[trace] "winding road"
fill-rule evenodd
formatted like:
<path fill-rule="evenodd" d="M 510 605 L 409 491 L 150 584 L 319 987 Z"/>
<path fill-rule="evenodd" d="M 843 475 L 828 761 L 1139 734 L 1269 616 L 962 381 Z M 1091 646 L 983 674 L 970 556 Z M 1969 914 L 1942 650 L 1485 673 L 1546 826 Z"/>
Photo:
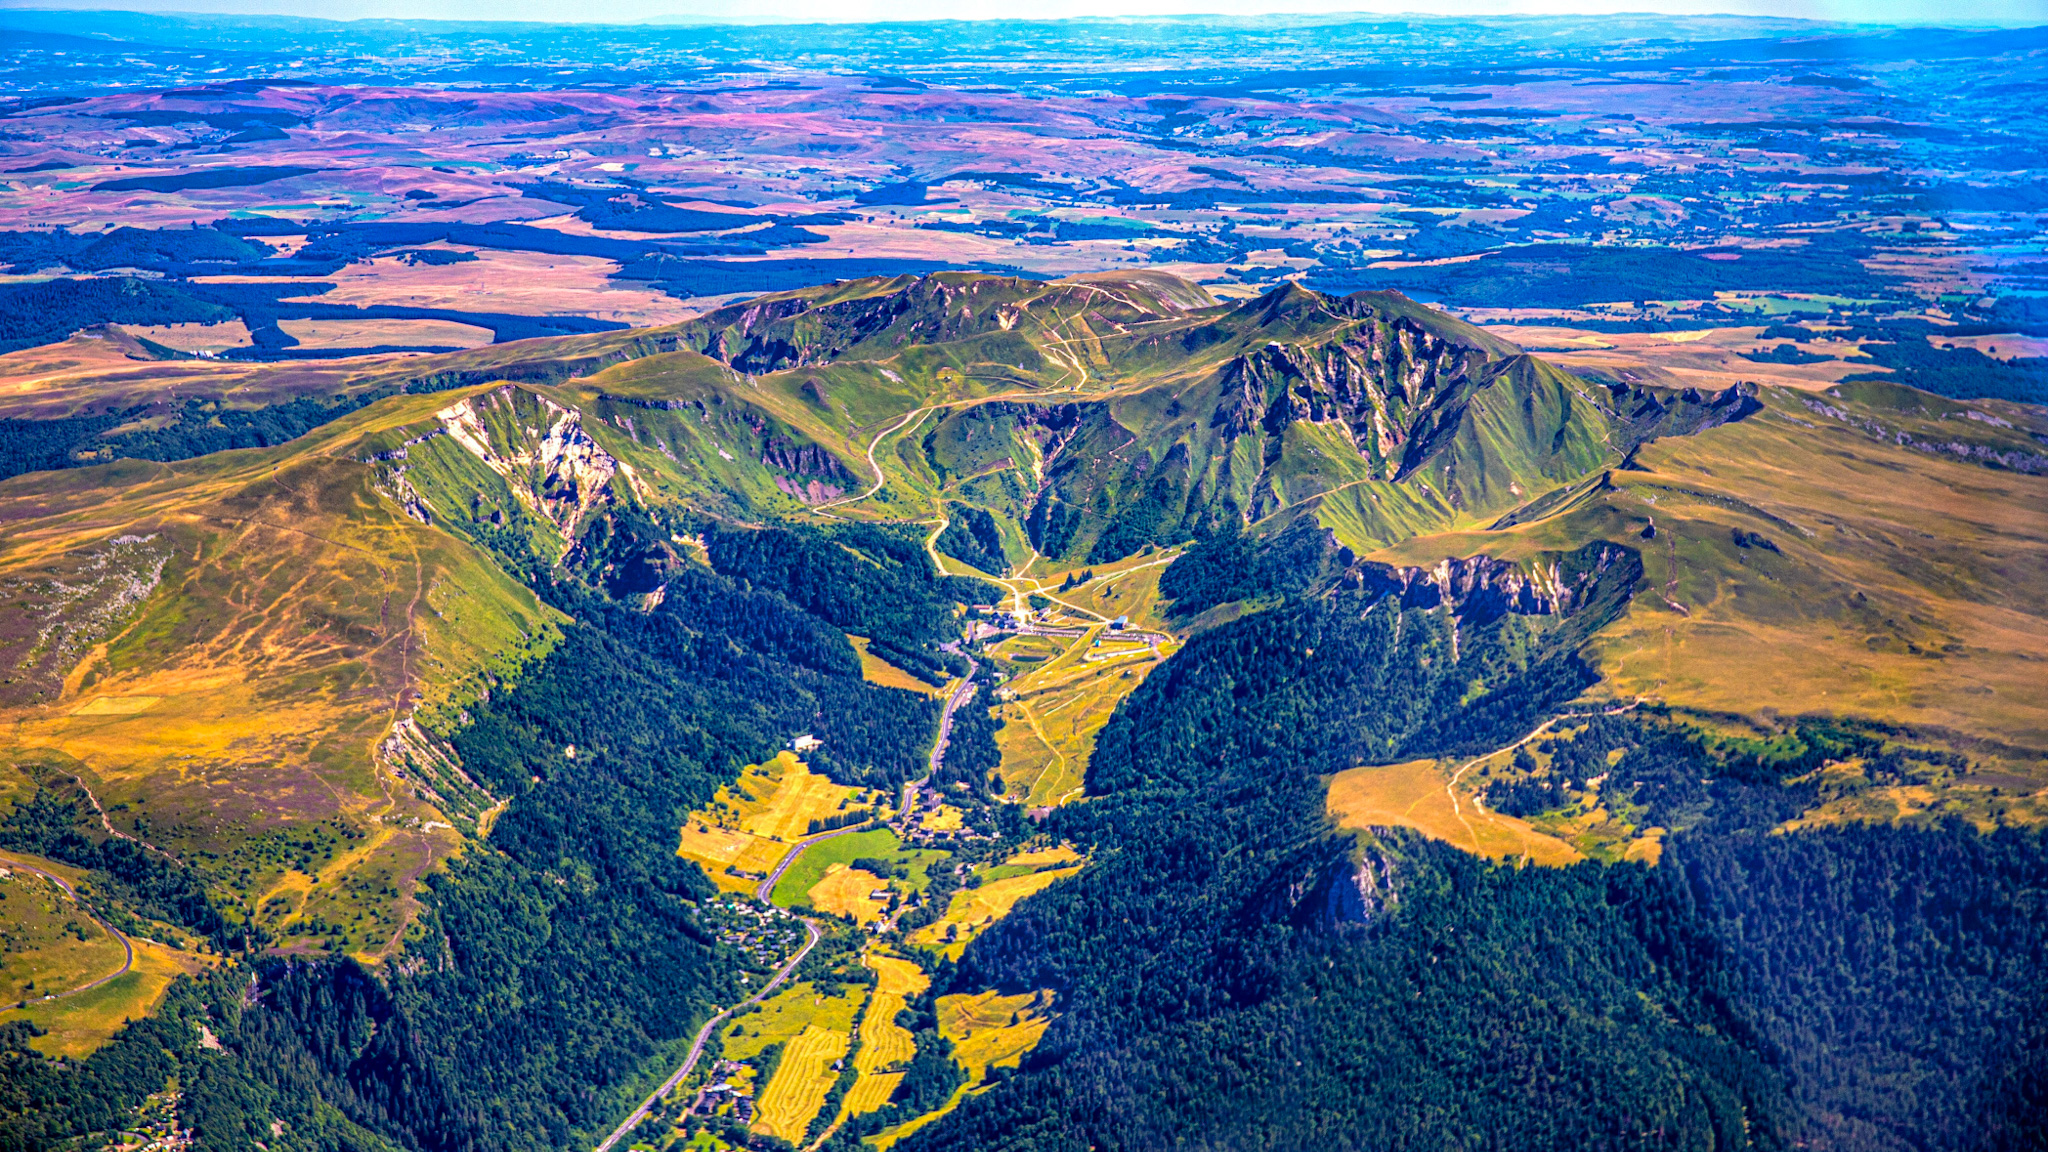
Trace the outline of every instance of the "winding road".
<path fill-rule="evenodd" d="M 807 918 L 800 918 L 807 932 L 807 939 L 803 946 L 752 996 L 718 1013 L 703 1025 L 676 1071 L 650 1094 L 638 1107 L 597 1146 L 595 1152 L 608 1152 L 650 1114 L 656 1105 L 690 1074 L 716 1028 L 736 1012 L 762 1001 L 782 985 L 817 944 L 822 934 L 816 922 Z M 756 897 L 769 903 L 775 885 L 806 849 L 816 843 L 860 830 L 859 825 L 813 836 L 794 844 L 767 878 L 757 887 Z"/>
<path fill-rule="evenodd" d="M 690 1075 L 717 1027 L 738 1011 L 762 1001 L 784 984 L 819 941 L 823 933 L 815 920 L 800 917 L 807 933 L 807 940 L 758 991 L 746 999 L 714 1015 L 700 1029 L 677 1069 L 595 1148 L 595 1152 L 610 1152 L 670 1093 Z M 759 883 L 754 894 L 759 901 L 771 903 L 775 886 L 808 848 L 824 841 L 864 830 L 863 824 L 812 835 L 793 844 L 772 871 Z M 950 695 L 943 712 L 938 738 L 928 759 L 926 780 L 941 765 L 955 711 L 978 689 L 973 677 L 979 665 L 969 656 L 969 674 Z M 903 811 L 907 811 L 919 782 L 905 782 Z M 948 650 L 958 651 L 957 641 L 946 646 Z"/>
<path fill-rule="evenodd" d="M 62 890 L 88 917 L 122 944 L 125 954 L 123 965 L 116 971 L 75 988 L 41 997 L 41 1001 L 49 1001 L 74 996 L 107 983 L 129 972 L 133 966 L 135 951 L 132 941 L 123 933 L 101 918 L 81 899 L 68 881 L 46 870 L 23 862 L 17 856 L 0 856 L 0 866 L 32 873 L 50 881 Z"/>

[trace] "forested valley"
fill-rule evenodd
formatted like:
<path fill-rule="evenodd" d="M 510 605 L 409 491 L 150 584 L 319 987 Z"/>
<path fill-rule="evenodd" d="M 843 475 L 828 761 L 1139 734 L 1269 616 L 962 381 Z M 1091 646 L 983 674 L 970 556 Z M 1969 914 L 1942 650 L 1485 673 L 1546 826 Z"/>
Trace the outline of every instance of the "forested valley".
<path fill-rule="evenodd" d="M 1770 828 L 1800 807 L 1795 764 L 1716 754 L 1664 717 L 1587 717 L 1583 743 L 1649 803 L 1689 802 L 1712 815 L 1672 840 L 1662 867 L 1588 862 L 1559 869 L 1488 863 L 1411 834 L 1334 835 L 1324 818 L 1322 777 L 1358 761 L 1481 751 L 1512 742 L 1586 683 L 1577 657 L 1513 616 L 1464 632 L 1453 656 L 1447 616 L 1345 593 L 1287 605 L 1202 634 L 1130 698 L 1104 732 L 1088 772 L 1091 802 L 1055 812 L 1059 831 L 1093 847 L 1098 864 L 1023 906 L 968 948 L 955 977 L 959 987 L 1058 988 L 1062 1013 L 1013 1077 L 904 1144 L 909 1149 L 1270 1148 L 2039 1148 L 2044 1103 L 2048 854 L 2038 833 L 1872 826 L 1772 835 Z"/>
<path fill-rule="evenodd" d="M 542 579 L 537 587 L 576 621 L 533 673 L 480 706 L 451 742 L 469 774 L 508 803 L 485 848 L 465 854 L 429 883 L 424 917 L 401 957 L 373 974 L 349 958 L 229 964 L 197 983 L 181 981 L 160 1014 L 133 1024 L 79 1065 L 55 1064 L 29 1050 L 18 1025 L 0 1041 L 0 1149 L 43 1152 L 100 1130 L 174 1076 L 184 1089 L 183 1116 L 206 1152 L 250 1148 L 468 1152 L 557 1149 L 596 1139 L 652 1057 L 687 1037 L 715 1003 L 734 999 L 733 971 L 692 911 L 712 890 L 697 867 L 675 855 L 676 827 L 743 765 L 769 759 L 797 732 L 822 733 L 831 751 L 815 759 L 842 779 L 889 786 L 920 772 L 938 717 L 930 697 L 866 683 L 846 635 L 767 588 L 693 566 L 676 573 L 676 594 L 646 613 L 571 578 Z M 897 559 L 925 581 L 898 579 L 896 599 L 841 606 L 838 621 L 916 642 L 932 640 L 953 606 L 921 588 L 939 587 L 915 545 Z M 79 814 L 53 800 L 16 814 L 9 843 L 45 849 L 76 833 L 42 827 Z M 756 552 L 735 551 L 721 567 L 741 573 Z M 122 857 L 105 863 L 112 876 L 138 870 Z M 797 579 L 778 567 L 779 583 L 803 594 Z M 810 537 L 792 531 L 783 546 L 801 549 Z M 624 535 L 612 541 L 621 550 L 645 543 Z"/>
<path fill-rule="evenodd" d="M 1411 607 L 1354 581 L 1200 633 L 1118 708 L 1087 767 L 1088 802 L 1053 810 L 1044 830 L 1088 849 L 1093 865 L 1026 901 L 938 971 L 946 991 L 1053 989 L 1059 1009 L 1042 1044 L 905 1149 L 1622 1147 L 1908 1149 L 2037 1147 L 2048 1079 L 2046 853 L 2037 833 L 1876 826 L 1769 834 L 1811 800 L 1796 779 L 1831 753 L 1896 757 L 1878 736 L 1821 727 L 1769 755 L 1712 748 L 1656 710 L 1586 714 L 1545 749 L 1565 781 L 1601 769 L 1677 832 L 1658 867 L 1588 862 L 1561 869 L 1490 863 L 1398 829 L 1360 835 L 1332 830 L 1324 814 L 1324 778 L 1355 763 L 1481 753 L 1513 742 L 1574 699 L 1592 678 L 1574 646 L 1597 619 L 1503 616 L 1483 622 Z M 692 908 L 711 893 L 703 874 L 674 854 L 674 828 L 744 764 L 765 760 L 796 730 L 827 737 L 826 770 L 846 781 L 887 787 L 917 774 L 937 716 L 931 698 L 865 683 L 842 629 L 859 629 L 940 661 L 952 593 L 982 590 L 934 576 L 912 538 L 779 529 L 711 533 L 713 567 L 681 567 L 650 612 L 559 574 L 538 586 L 576 621 L 534 674 L 480 706 L 451 743 L 477 782 L 510 801 L 488 842 L 435 877 L 405 954 L 378 973 L 341 958 L 230 965 L 176 987 L 163 1009 L 78 1065 L 53 1065 L 11 1031 L 0 1059 L 4 1148 L 44 1152 L 97 1129 L 175 1075 L 198 1147 L 354 1152 L 535 1152 L 587 1143 L 620 1112 L 622 1092 L 736 988 Z M 946 1043 L 925 1022 L 899 1103 L 837 1133 L 833 1149 L 934 1106 L 959 1084 Z M 977 790 L 996 757 L 986 682 L 945 775 Z M 1198 591 L 1260 566 L 1236 539 L 1200 547 L 1176 579 Z M 48 798 L 15 814 L 9 835 L 59 849 L 74 810 Z M 176 886 L 111 859 L 100 866 L 176 896 Z M 847 568 L 844 540 L 883 560 Z M 1618 611 L 1626 587 L 1585 609 Z"/>

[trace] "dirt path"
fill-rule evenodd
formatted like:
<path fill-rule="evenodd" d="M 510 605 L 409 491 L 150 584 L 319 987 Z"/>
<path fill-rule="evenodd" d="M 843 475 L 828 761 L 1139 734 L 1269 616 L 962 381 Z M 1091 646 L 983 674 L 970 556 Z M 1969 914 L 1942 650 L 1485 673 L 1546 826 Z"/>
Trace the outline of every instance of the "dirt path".
<path fill-rule="evenodd" d="M 1455 771 L 1445 786 L 1445 791 L 1460 822 L 1473 838 L 1474 845 L 1478 843 L 1477 833 L 1463 812 L 1456 790 L 1458 783 L 1470 769 L 1504 753 L 1511 753 L 1536 739 L 1562 721 L 1575 721 L 1586 718 L 1584 713 L 1573 713 L 1554 716 L 1544 721 L 1517 741 L 1468 760 Z M 1618 715 L 1633 709 L 1644 700 L 1641 696 L 1626 704 L 1603 710 L 1602 715 Z"/>
<path fill-rule="evenodd" d="M 913 417 L 921 424 L 923 416 L 938 406 L 928 405 L 909 411 L 895 424 L 877 433 L 865 451 L 868 464 L 875 474 L 875 482 L 868 490 L 856 496 L 847 496 L 815 505 L 811 510 L 822 514 L 824 509 L 844 504 L 861 502 L 875 495 L 886 484 L 886 474 L 876 459 L 875 454 L 883 440 L 896 433 L 914 428 Z"/>
<path fill-rule="evenodd" d="M 128 937 L 99 916 L 79 897 L 70 883 L 63 878 L 41 868 L 24 862 L 18 856 L 10 855 L 0 856 L 0 862 L 9 868 L 29 872 L 47 879 L 58 887 L 92 920 L 123 945 L 125 955 L 123 965 L 116 971 L 75 988 L 41 997 L 42 1002 L 58 1000 L 77 995 L 107 983 L 128 973 L 133 967 L 135 952 L 134 945 Z"/>

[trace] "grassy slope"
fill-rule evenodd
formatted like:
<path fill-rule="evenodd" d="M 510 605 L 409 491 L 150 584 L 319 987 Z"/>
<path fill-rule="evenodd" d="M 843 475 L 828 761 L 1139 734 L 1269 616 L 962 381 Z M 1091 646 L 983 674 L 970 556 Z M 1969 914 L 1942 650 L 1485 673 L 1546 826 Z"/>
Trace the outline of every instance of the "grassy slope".
<path fill-rule="evenodd" d="M 80 776 L 117 825 L 132 833 L 146 817 L 148 840 L 196 865 L 288 942 L 311 915 L 342 928 L 352 949 L 378 954 L 395 941 L 411 909 L 411 886 L 426 869 L 458 848 L 459 838 L 420 782 L 401 779 L 377 755 L 393 724 L 416 710 L 447 714 L 548 648 L 555 626 L 546 610 L 479 551 L 402 513 L 380 489 L 384 476 L 362 458 L 364 441 L 433 411 L 435 397 L 389 400 L 278 449 L 239 451 L 172 465 L 127 464 L 18 478 L 0 487 L 0 582 L 11 591 L 0 614 L 7 752 L 20 764 Z M 288 870 L 284 839 L 316 830 L 324 842 L 314 876 Z M 16 796 L 32 785 L 25 774 L 8 773 L 0 784 Z"/>

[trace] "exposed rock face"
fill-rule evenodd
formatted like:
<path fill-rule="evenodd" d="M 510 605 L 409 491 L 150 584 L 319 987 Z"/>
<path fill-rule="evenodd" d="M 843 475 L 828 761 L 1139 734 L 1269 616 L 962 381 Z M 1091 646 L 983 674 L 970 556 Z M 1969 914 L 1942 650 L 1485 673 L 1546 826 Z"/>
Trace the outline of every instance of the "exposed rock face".
<path fill-rule="evenodd" d="M 454 404 L 435 414 L 450 436 L 505 480 L 517 499 L 556 526 L 566 539 L 573 539 L 582 520 L 591 509 L 609 499 L 611 479 L 622 471 L 620 462 L 599 446 L 583 427 L 581 414 L 537 395 L 507 386 Z M 540 426 L 525 422 L 537 418 Z"/>
<path fill-rule="evenodd" d="M 1316 919 L 1326 929 L 1362 928 L 1377 922 L 1392 910 L 1396 897 L 1396 874 L 1393 859 L 1369 849 L 1357 863 L 1330 877 Z"/>
<path fill-rule="evenodd" d="M 1526 565 L 1485 556 L 1446 559 L 1430 567 L 1400 567 L 1371 563 L 1358 564 L 1348 575 L 1353 584 L 1372 594 L 1397 596 L 1404 608 L 1430 609 L 1446 605 L 1455 614 L 1477 624 L 1509 614 L 1570 616 L 1583 605 L 1603 577 L 1617 564 L 1641 563 L 1629 549 L 1603 541 L 1564 558 Z"/>
<path fill-rule="evenodd" d="M 764 444 L 761 459 L 764 464 L 798 476 L 815 476 L 829 481 L 846 479 L 846 473 L 840 462 L 833 454 L 816 444 L 796 444 L 783 437 L 774 436 Z"/>
<path fill-rule="evenodd" d="M 1439 401 L 1475 379 L 1492 357 L 1482 350 L 1460 346 L 1406 318 L 1363 325 L 1341 341 L 1312 346 L 1274 342 L 1233 359 L 1223 370 L 1225 393 L 1210 419 L 1210 425 L 1232 440 L 1256 429 L 1275 437 L 1297 420 L 1340 428 L 1359 452 L 1373 463 L 1375 477 L 1389 480 L 1399 471 L 1407 454 L 1403 449 L 1419 437 L 1426 442 Z"/>

